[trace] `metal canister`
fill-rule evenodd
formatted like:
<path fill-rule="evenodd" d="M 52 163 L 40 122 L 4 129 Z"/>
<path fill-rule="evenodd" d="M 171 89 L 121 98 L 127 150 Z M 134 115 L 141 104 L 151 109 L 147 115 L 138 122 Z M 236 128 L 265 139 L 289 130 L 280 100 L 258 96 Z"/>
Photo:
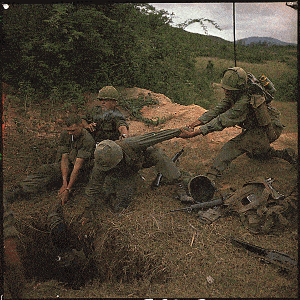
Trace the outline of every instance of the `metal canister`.
<path fill-rule="evenodd" d="M 274 94 L 276 90 L 273 83 L 264 75 L 262 75 L 259 79 L 260 82 L 267 91 L 272 94 L 273 92 Z"/>

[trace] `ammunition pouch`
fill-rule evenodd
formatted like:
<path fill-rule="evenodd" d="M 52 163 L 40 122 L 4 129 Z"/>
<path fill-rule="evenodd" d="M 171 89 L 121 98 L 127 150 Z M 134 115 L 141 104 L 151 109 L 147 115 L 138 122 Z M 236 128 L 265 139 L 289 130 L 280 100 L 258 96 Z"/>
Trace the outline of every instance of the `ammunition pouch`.
<path fill-rule="evenodd" d="M 251 104 L 254 110 L 257 123 L 260 127 L 264 127 L 266 131 L 267 136 L 270 142 L 271 142 L 275 141 L 278 137 L 273 127 L 271 118 L 266 101 L 264 97 L 260 95 L 252 95 L 251 98 L 250 104 Z"/>

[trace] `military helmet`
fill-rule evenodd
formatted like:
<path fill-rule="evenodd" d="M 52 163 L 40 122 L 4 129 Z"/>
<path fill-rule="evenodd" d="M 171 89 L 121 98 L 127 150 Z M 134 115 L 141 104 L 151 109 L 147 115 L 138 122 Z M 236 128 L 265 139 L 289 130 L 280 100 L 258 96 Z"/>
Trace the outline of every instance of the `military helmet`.
<path fill-rule="evenodd" d="M 112 86 L 105 86 L 100 90 L 98 94 L 97 99 L 106 99 L 110 100 L 112 99 L 118 101 L 120 100 L 120 95 L 116 89 Z"/>
<path fill-rule="evenodd" d="M 97 145 L 94 153 L 95 161 L 95 165 L 103 171 L 107 171 L 113 168 L 122 160 L 123 156 L 123 152 L 121 147 L 114 142 L 110 140 L 104 140 Z"/>
<path fill-rule="evenodd" d="M 243 87 L 247 82 L 247 74 L 242 68 L 238 67 L 233 67 L 235 68 L 230 68 L 226 70 L 223 74 L 223 77 L 221 81 L 221 87 L 228 90 L 241 90 Z"/>
<path fill-rule="evenodd" d="M 193 199 L 197 202 L 206 202 L 211 201 L 213 197 L 216 190 L 215 186 L 214 185 L 211 180 L 207 177 L 202 175 L 200 175 L 193 177 L 188 183 L 188 188 L 189 192 Z"/>

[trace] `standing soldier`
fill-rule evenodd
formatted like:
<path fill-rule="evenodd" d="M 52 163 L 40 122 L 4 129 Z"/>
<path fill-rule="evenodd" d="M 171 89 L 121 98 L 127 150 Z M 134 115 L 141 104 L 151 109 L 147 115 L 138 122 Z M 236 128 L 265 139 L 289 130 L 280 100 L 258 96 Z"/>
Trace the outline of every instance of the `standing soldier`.
<path fill-rule="evenodd" d="M 280 112 L 273 108 L 267 99 L 267 92 L 252 92 L 252 86 L 253 78 L 257 81 L 251 73 L 247 74 L 242 68 L 234 67 L 225 71 L 220 85 L 225 91 L 225 98 L 214 108 L 206 112 L 195 121 L 188 126 L 191 130 L 187 131 L 183 129 L 180 137 L 185 138 L 190 138 L 199 135 L 205 135 L 211 132 L 220 131 L 227 127 L 232 127 L 237 125 L 243 128 L 242 133 L 229 141 L 223 146 L 219 154 L 215 159 L 212 166 L 208 172 L 207 177 L 214 181 L 217 177 L 221 175 L 234 159 L 245 153 L 252 158 L 256 157 L 267 158 L 277 157 L 285 160 L 294 165 L 297 163 L 297 156 L 292 148 L 288 148 L 283 150 L 275 150 L 270 144 L 279 138 L 284 126 L 280 123 L 279 116 Z M 199 125 L 199 129 L 195 130 L 193 129 Z"/>
<path fill-rule="evenodd" d="M 82 122 L 85 129 L 89 130 L 95 140 L 96 144 L 100 142 L 107 139 L 111 140 L 115 140 L 122 139 L 128 137 L 128 133 L 129 127 L 124 116 L 117 108 L 118 101 L 120 100 L 120 95 L 116 89 L 112 86 L 106 86 L 99 91 L 97 98 L 100 102 L 100 105 L 96 105 L 87 112 L 85 116 L 82 117 Z"/>
<path fill-rule="evenodd" d="M 152 146 L 158 143 L 177 137 L 181 134 L 181 129 L 168 129 L 157 132 L 147 133 L 143 135 L 132 137 L 117 141 L 106 140 L 99 143 L 97 146 L 94 154 L 95 158 L 95 163 L 92 171 L 90 180 L 86 189 L 86 193 L 89 199 L 89 206 L 86 211 L 90 212 L 93 206 L 102 195 L 116 213 L 126 209 L 137 189 L 137 185 L 138 171 L 145 168 L 149 168 L 155 165 L 158 172 L 163 174 L 170 182 L 177 183 L 178 187 L 179 197 L 180 201 L 193 201 L 193 199 L 186 194 L 182 181 L 182 176 L 172 160 L 160 149 Z"/>
<path fill-rule="evenodd" d="M 62 183 L 59 193 L 63 205 L 68 200 L 69 194 L 74 186 L 80 175 L 85 176 L 92 168 L 92 164 L 93 152 L 95 147 L 93 137 L 82 127 L 81 118 L 78 116 L 70 116 L 65 122 L 66 130 L 62 131 L 58 143 L 58 150 L 56 163 L 43 165 L 35 172 L 24 179 L 20 184 L 13 188 L 4 195 L 8 203 L 12 203 L 19 197 L 24 197 L 30 194 L 35 194 L 58 185 Z"/>
<path fill-rule="evenodd" d="M 214 66 L 211 60 L 209 60 L 207 66 L 206 65 L 206 70 L 208 75 L 212 75 L 213 71 L 213 66 Z"/>

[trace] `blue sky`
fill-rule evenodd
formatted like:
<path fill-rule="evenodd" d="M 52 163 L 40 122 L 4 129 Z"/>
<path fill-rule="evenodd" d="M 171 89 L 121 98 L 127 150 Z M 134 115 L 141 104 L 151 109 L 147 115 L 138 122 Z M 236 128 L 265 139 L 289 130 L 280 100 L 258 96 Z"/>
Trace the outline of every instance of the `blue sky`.
<path fill-rule="evenodd" d="M 235 11 L 236 17 L 235 21 L 236 31 L 236 40 L 248 37 L 256 36 L 263 37 L 270 37 L 278 39 L 284 42 L 297 43 L 297 39 L 298 15 L 297 11 L 290 7 L 286 6 L 286 2 L 267 2 L 263 3 L 243 2 L 235 4 Z M 226 3 L 149 3 L 159 10 L 163 9 L 175 15 L 173 19 L 174 24 L 181 23 L 188 19 L 202 18 L 206 18 L 216 22 L 222 30 L 215 29 L 213 25 L 207 23 L 208 33 L 210 35 L 217 36 L 229 41 L 233 41 L 233 4 L 228 2 Z M 204 34 L 204 32 L 200 25 L 198 23 L 190 25 L 186 29 L 187 31 Z"/>

